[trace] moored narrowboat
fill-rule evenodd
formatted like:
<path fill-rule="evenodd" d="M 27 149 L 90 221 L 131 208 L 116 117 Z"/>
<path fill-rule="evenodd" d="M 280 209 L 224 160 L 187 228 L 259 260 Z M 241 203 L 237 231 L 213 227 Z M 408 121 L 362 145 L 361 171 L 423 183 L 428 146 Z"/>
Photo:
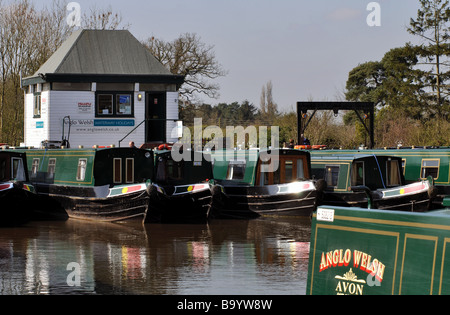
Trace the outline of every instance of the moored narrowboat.
<path fill-rule="evenodd" d="M 71 218 L 108 222 L 117 222 L 131 220 L 139 220 L 144 221 L 148 206 L 147 181 L 151 180 L 153 173 L 153 153 L 147 150 L 131 148 L 93 148 L 91 149 L 33 149 L 27 150 L 27 157 L 29 169 L 30 179 L 35 186 L 38 194 L 47 198 L 51 202 L 62 208 L 67 214 Z"/>
<path fill-rule="evenodd" d="M 327 155 L 345 155 L 350 154 L 361 155 L 374 154 L 378 156 L 390 156 L 402 158 L 402 174 L 404 175 L 405 181 L 408 184 L 427 179 L 431 176 L 433 184 L 436 190 L 436 196 L 433 200 L 433 208 L 442 208 L 442 201 L 445 196 L 450 195 L 450 147 L 400 147 L 398 148 L 372 149 L 364 150 L 333 150 L 311 151 L 312 156 L 318 155 L 322 156 Z"/>
<path fill-rule="evenodd" d="M 27 222 L 33 218 L 34 208 L 36 197 L 34 186 L 29 181 L 27 166 L 26 154 L 22 153 L 4 150 L 0 150 L 0 202 L 1 206 L 0 217 L 0 226 L 13 226 L 22 224 Z"/>
<path fill-rule="evenodd" d="M 307 288 L 307 295 L 432 295 L 439 294 L 446 295 L 450 293 L 450 274 L 448 252 L 450 237 L 450 202 L 445 199 L 443 203 L 448 208 L 421 213 L 377 210 L 370 211 L 354 207 L 319 206 L 312 219 Z"/>
<path fill-rule="evenodd" d="M 195 157 L 194 151 L 189 151 L 189 158 L 175 161 L 170 150 L 154 150 L 155 158 L 155 174 L 149 191 L 150 199 L 146 222 L 196 223 L 207 221 L 212 203 L 213 173 L 211 159 L 206 159 L 202 152 L 198 152 L 201 160 Z"/>
<path fill-rule="evenodd" d="M 376 209 L 390 209 L 408 211 L 426 211 L 430 209 L 430 204 L 434 193 L 433 187 L 428 180 L 422 180 L 414 183 L 406 184 L 401 169 L 401 158 L 386 156 L 377 156 L 373 154 L 362 155 L 342 154 L 334 156 L 329 154 L 321 155 L 315 153 L 312 157 L 312 173 L 316 178 L 324 179 L 326 186 L 320 204 L 324 205 L 345 206 Z"/>
<path fill-rule="evenodd" d="M 318 194 L 317 183 L 311 179 L 310 152 L 292 149 L 263 150 L 251 149 L 232 151 L 233 150 L 217 151 L 213 153 L 214 165 L 214 178 L 221 188 L 214 196 L 213 207 L 214 216 L 233 218 L 248 218 L 271 215 L 300 216 L 310 216 L 315 209 Z"/>

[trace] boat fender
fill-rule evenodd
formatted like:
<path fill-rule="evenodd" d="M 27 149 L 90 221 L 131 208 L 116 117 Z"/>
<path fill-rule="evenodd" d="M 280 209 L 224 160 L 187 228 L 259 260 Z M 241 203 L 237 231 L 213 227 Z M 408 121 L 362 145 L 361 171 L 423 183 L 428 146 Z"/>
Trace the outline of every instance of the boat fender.
<path fill-rule="evenodd" d="M 24 186 L 23 182 L 19 181 L 14 181 L 13 184 L 14 187 L 18 189 L 23 189 L 23 184 Z"/>
<path fill-rule="evenodd" d="M 320 192 L 324 191 L 327 187 L 327 183 L 324 179 L 320 179 L 315 182 L 315 184 L 316 190 Z"/>
<path fill-rule="evenodd" d="M 430 199 L 434 199 L 438 194 L 438 189 L 434 186 L 430 186 L 428 189 L 428 195 Z"/>
<path fill-rule="evenodd" d="M 157 196 L 157 188 L 153 185 L 149 185 L 146 190 L 146 191 L 149 196 L 149 197 L 154 198 Z"/>

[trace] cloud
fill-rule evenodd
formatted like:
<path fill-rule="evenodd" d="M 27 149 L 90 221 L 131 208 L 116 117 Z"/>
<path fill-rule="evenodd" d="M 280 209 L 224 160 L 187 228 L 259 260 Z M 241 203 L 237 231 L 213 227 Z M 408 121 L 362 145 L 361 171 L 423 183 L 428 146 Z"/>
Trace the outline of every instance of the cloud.
<path fill-rule="evenodd" d="M 354 9 L 350 8 L 340 8 L 333 11 L 329 14 L 328 13 L 328 18 L 334 21 L 343 21 L 352 20 L 358 18 L 362 16 L 362 14 L 361 10 Z"/>

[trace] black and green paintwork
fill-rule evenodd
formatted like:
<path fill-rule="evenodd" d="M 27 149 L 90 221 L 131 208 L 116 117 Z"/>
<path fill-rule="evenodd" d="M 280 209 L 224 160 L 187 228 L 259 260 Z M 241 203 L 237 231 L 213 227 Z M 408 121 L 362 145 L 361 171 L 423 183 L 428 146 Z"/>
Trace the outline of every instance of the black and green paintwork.
<path fill-rule="evenodd" d="M 207 153 L 190 151 L 188 158 L 184 158 L 179 161 L 174 161 L 171 150 L 155 150 L 155 172 L 150 189 L 150 202 L 146 222 L 194 223 L 204 222 L 208 220 L 213 198 L 212 195 L 215 186 L 213 178 L 213 172 L 211 159 Z"/>
<path fill-rule="evenodd" d="M 26 150 L 30 179 L 35 186 L 38 194 L 48 198 L 48 203 L 54 207 L 55 212 L 65 211 L 69 217 L 89 220 L 113 222 L 129 220 L 145 220 L 148 204 L 148 198 L 147 187 L 153 175 L 153 152 L 134 148 L 90 148 L 88 149 L 32 149 Z"/>
<path fill-rule="evenodd" d="M 0 226 L 13 226 L 23 224 L 34 218 L 33 206 L 36 202 L 37 198 L 34 186 L 30 183 L 27 165 L 26 154 L 24 153 L 0 149 L 0 202 L 1 206 L 0 217 Z"/>
<path fill-rule="evenodd" d="M 444 199 L 444 205 L 448 208 L 422 213 L 417 213 L 398 211 L 370 210 L 358 208 L 320 206 L 314 214 L 312 222 L 307 287 L 307 295 L 333 295 L 337 294 L 356 295 L 409 295 L 450 294 L 450 200 Z"/>
<path fill-rule="evenodd" d="M 403 173 L 406 183 L 411 183 L 427 179 L 430 175 L 437 190 L 437 197 L 433 200 L 436 208 L 442 208 L 442 201 L 444 197 L 450 195 L 450 147 L 407 147 L 401 147 L 397 149 L 379 149 L 357 150 L 314 150 L 310 151 L 312 156 L 337 155 L 345 155 L 350 154 L 361 155 L 374 154 L 378 156 L 392 156 L 402 158 Z M 426 165 L 427 161 L 434 163 L 436 167 L 427 169 Z"/>
<path fill-rule="evenodd" d="M 434 194 L 432 186 L 428 180 L 421 180 L 407 184 L 401 171 L 402 160 L 397 157 L 386 156 L 371 154 L 353 154 L 349 152 L 337 154 L 329 154 L 329 151 L 320 151 L 312 155 L 311 162 L 312 172 L 316 179 L 323 179 L 328 184 L 319 203 L 323 205 L 352 206 L 367 208 L 385 209 L 411 211 L 426 211 L 430 209 L 431 200 Z"/>

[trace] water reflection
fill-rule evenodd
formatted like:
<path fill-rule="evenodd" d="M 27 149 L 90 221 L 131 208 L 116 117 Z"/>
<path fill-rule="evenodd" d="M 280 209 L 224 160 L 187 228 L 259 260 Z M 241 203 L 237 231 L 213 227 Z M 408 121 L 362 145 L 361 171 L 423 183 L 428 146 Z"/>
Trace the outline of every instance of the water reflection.
<path fill-rule="evenodd" d="M 310 220 L 301 218 L 276 218 L 247 221 L 217 220 L 204 225 L 166 225 L 152 224 L 146 225 L 94 223 L 72 220 L 65 222 L 35 222 L 23 227 L 12 229 L 0 229 L 0 294 L 190 294 L 206 295 L 215 294 L 250 294 L 254 295 L 275 294 L 305 294 L 309 250 Z"/>

